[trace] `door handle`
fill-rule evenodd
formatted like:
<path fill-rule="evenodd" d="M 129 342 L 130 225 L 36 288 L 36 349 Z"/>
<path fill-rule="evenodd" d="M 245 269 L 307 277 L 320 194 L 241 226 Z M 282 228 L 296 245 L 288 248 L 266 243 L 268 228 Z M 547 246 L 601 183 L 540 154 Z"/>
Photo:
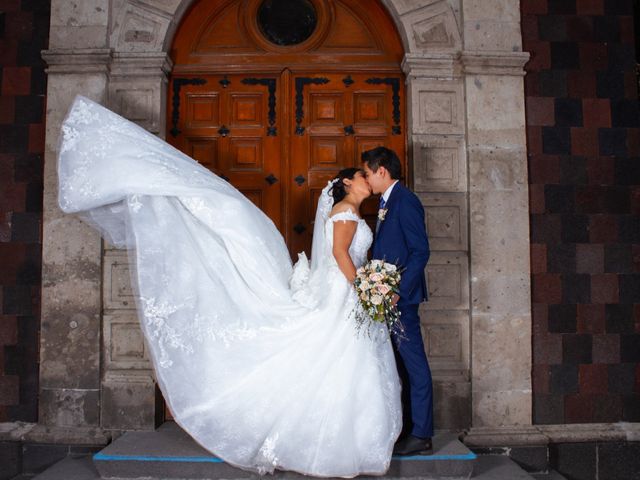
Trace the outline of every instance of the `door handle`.
<path fill-rule="evenodd" d="M 226 137 L 230 132 L 230 131 L 225 125 L 221 125 L 223 126 L 218 130 L 218 132 L 222 137 Z"/>

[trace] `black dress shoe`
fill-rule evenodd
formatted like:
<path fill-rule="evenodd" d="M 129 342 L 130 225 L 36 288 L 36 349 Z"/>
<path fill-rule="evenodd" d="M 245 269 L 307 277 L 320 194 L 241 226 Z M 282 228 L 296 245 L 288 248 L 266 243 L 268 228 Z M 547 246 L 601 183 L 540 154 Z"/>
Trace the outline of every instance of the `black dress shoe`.
<path fill-rule="evenodd" d="M 425 455 L 427 454 L 431 454 L 433 449 L 431 438 L 422 438 L 411 435 L 409 435 L 397 442 L 393 451 L 393 455 L 401 456 L 405 456 L 419 454 Z"/>

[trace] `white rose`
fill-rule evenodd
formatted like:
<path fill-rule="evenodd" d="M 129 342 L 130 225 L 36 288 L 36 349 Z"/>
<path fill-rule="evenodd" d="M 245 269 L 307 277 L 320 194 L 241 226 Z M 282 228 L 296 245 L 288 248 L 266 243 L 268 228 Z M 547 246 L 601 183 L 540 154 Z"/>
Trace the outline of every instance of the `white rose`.
<path fill-rule="evenodd" d="M 371 296 L 371 303 L 374 305 L 378 305 L 382 304 L 383 300 L 383 296 L 381 295 L 376 294 Z"/>
<path fill-rule="evenodd" d="M 379 267 L 380 267 L 383 265 L 383 261 L 378 259 L 375 259 L 370 262 L 372 268 Z"/>
<path fill-rule="evenodd" d="M 395 272 L 397 269 L 396 265 L 388 263 L 386 263 L 385 262 L 384 267 L 388 272 Z"/>
<path fill-rule="evenodd" d="M 363 280 L 360 284 L 360 289 L 364 291 L 365 291 L 370 289 L 370 285 L 368 281 L 367 280 Z"/>
<path fill-rule="evenodd" d="M 376 272 L 369 276 L 369 280 L 374 281 L 372 282 L 377 282 L 381 281 L 384 277 L 384 276 L 382 273 Z"/>

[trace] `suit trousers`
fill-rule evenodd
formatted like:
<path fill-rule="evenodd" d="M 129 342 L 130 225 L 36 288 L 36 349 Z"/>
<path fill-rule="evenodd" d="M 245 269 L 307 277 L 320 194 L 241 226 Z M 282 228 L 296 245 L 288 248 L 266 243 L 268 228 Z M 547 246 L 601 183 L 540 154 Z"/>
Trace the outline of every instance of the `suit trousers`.
<path fill-rule="evenodd" d="M 410 433 L 416 437 L 427 438 L 433 436 L 433 394 L 431 370 L 425 353 L 418 312 L 419 305 L 399 305 L 400 317 L 404 331 L 400 334 L 393 332 L 394 346 L 398 370 L 402 384 L 403 420 L 404 424 L 403 433 Z"/>

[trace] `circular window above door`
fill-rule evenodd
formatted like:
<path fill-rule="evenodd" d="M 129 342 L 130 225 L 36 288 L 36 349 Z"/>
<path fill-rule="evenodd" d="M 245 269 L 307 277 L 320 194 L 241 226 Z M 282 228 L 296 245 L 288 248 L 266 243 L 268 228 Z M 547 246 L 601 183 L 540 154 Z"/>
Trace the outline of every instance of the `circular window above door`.
<path fill-rule="evenodd" d="M 310 0 L 263 0 L 260 4 L 257 11 L 257 22 L 260 31 L 267 40 L 276 45 L 283 46 L 297 45 L 309 39 L 317 27 L 318 19 L 316 8 Z"/>
<path fill-rule="evenodd" d="M 284 53 L 294 53 L 308 51 L 318 46 L 324 40 L 334 17 L 332 3 L 328 0 L 248 0 L 241 11 L 241 20 L 248 34 L 256 43 L 266 51 Z"/>

